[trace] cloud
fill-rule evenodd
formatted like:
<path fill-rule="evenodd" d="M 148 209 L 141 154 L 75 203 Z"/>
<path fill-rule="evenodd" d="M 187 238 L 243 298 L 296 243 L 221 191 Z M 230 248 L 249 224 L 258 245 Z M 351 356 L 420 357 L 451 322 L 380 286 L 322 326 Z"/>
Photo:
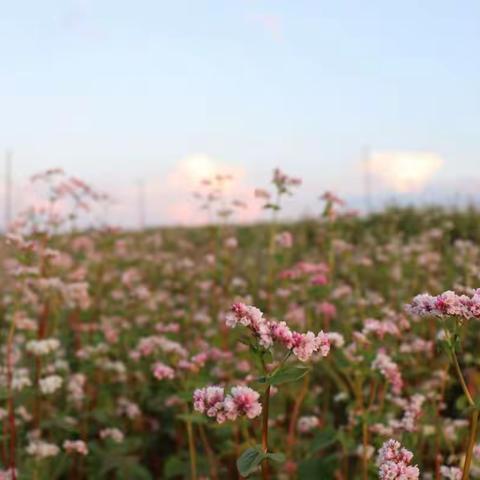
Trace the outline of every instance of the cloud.
<path fill-rule="evenodd" d="M 221 161 L 205 154 L 192 154 L 177 161 L 166 175 L 158 176 L 152 176 L 143 179 L 143 202 L 145 206 L 145 219 L 147 225 L 201 225 L 213 220 L 206 211 L 201 209 L 202 202 L 194 197 L 195 192 L 205 195 L 210 188 L 201 184 L 203 180 L 210 179 L 217 175 L 229 175 L 232 179 L 224 184 L 223 192 L 226 206 L 231 206 L 233 200 L 241 200 L 246 203 L 246 208 L 236 209 L 232 218 L 232 222 L 247 222 L 256 220 L 261 214 L 260 206 L 253 196 L 254 186 L 248 181 L 246 171 L 244 167 Z M 132 181 L 112 184 L 103 189 L 110 191 L 115 202 L 109 207 L 108 220 L 114 224 L 137 227 L 141 224 L 141 216 L 139 202 L 139 183 Z M 219 208 L 218 204 L 215 210 Z"/>
<path fill-rule="evenodd" d="M 197 190 L 203 180 L 212 178 L 217 175 L 229 175 L 233 177 L 233 185 L 244 178 L 246 174 L 246 170 L 242 167 L 224 163 L 217 160 L 205 154 L 193 154 L 178 161 L 167 177 L 167 185 L 173 188 L 182 190 L 190 193 Z M 227 188 L 232 188 L 232 182 L 227 184 Z"/>
<path fill-rule="evenodd" d="M 228 176 L 232 179 L 223 184 L 223 195 L 226 205 L 230 207 L 233 200 L 241 200 L 246 203 L 246 208 L 235 209 L 234 221 L 251 221 L 257 218 L 260 212 L 258 204 L 254 202 L 253 195 L 254 187 L 248 183 L 245 168 L 240 166 L 220 161 L 206 154 L 193 154 L 179 160 L 167 176 L 162 195 L 166 201 L 166 207 L 163 214 L 168 223 L 201 224 L 210 220 L 207 212 L 201 210 L 199 200 L 194 199 L 194 193 L 199 193 L 204 195 L 209 191 L 209 187 L 202 185 L 202 181 L 211 179 L 217 176 Z M 148 190 L 154 190 L 153 185 Z"/>
<path fill-rule="evenodd" d="M 364 169 L 372 175 L 374 179 L 380 182 L 385 187 L 399 193 L 418 192 L 423 190 L 443 164 L 444 160 L 438 155 L 432 152 L 402 152 L 377 152 L 372 154 L 364 165 Z"/>

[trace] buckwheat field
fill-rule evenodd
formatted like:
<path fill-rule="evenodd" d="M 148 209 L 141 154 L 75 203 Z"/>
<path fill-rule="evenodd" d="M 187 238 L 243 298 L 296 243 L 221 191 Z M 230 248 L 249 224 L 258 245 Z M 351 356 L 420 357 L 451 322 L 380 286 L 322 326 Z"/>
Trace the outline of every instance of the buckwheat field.
<path fill-rule="evenodd" d="M 283 207 L 301 186 L 301 181 L 275 169 L 271 184 L 255 190 L 248 201 L 261 202 L 267 222 L 239 227 L 235 220 L 245 201 L 226 201 L 222 194 L 223 176 L 205 179 L 199 188 L 198 207 L 210 210 L 212 222 L 206 227 L 147 229 L 143 231 L 122 231 L 93 220 L 105 197 L 89 185 L 58 170 L 49 170 L 31 179 L 44 193 L 45 203 L 20 213 L 1 243 L 1 432 L 0 441 L 1 479 L 139 479 L 311 479 L 454 480 L 480 477 L 480 444 L 476 444 L 479 403 L 478 323 L 480 316 L 480 215 L 474 210 L 392 208 L 360 217 L 332 193 L 324 193 L 316 217 L 286 225 L 277 218 Z M 93 218 L 87 227 L 76 224 L 80 214 Z"/>

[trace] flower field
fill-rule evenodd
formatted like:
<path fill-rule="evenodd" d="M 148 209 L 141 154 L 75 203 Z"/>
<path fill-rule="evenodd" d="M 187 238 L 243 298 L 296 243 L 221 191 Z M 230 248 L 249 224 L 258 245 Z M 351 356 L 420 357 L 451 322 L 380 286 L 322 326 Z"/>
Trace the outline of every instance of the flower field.
<path fill-rule="evenodd" d="M 235 224 L 235 213 L 246 201 L 225 199 L 222 187 L 229 178 L 207 179 L 196 201 L 211 214 L 212 223 L 204 227 L 121 231 L 93 220 L 105 197 L 81 181 L 54 169 L 32 179 L 44 194 L 45 202 L 21 213 L 0 245 L 1 278 L 0 479 L 104 479 L 125 480 L 172 479 L 215 480 L 249 478 L 276 479 L 395 480 L 480 478 L 480 445 L 476 444 L 480 394 L 479 366 L 480 272 L 480 213 L 474 210 L 390 208 L 367 216 L 358 216 L 331 192 L 322 196 L 317 217 L 288 224 L 281 221 L 281 210 L 302 183 L 276 169 L 270 186 L 254 191 L 250 200 L 262 203 L 266 221 L 252 226 Z M 80 216 L 93 218 L 88 229 L 78 222 Z"/>

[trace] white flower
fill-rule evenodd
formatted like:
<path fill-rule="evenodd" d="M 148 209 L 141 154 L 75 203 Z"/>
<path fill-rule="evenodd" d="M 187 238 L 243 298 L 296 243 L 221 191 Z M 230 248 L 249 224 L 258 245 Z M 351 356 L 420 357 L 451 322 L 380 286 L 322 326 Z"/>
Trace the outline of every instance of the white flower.
<path fill-rule="evenodd" d="M 60 341 L 54 337 L 50 339 L 36 340 L 32 340 L 26 343 L 26 348 L 27 352 L 37 356 L 41 356 L 46 355 L 55 351 L 60 347 Z"/>
<path fill-rule="evenodd" d="M 61 387 L 63 383 L 62 377 L 55 375 L 51 375 L 40 380 L 39 385 L 40 389 L 43 394 L 49 394 L 53 393 Z"/>
<path fill-rule="evenodd" d="M 109 438 L 113 440 L 114 442 L 118 443 L 122 443 L 124 439 L 124 435 L 123 432 L 116 428 L 107 428 L 100 431 L 100 438 L 104 439 Z"/>
<path fill-rule="evenodd" d="M 39 440 L 34 440 L 27 446 L 26 451 L 28 454 L 34 456 L 39 459 L 55 456 L 59 453 L 60 449 L 57 445 L 49 443 Z"/>

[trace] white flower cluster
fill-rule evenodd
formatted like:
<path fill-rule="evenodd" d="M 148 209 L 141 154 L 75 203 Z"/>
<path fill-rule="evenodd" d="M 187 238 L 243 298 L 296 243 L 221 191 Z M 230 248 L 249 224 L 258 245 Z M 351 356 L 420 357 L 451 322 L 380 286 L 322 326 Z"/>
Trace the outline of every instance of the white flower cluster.
<path fill-rule="evenodd" d="M 86 376 L 81 373 L 75 373 L 70 376 L 67 387 L 68 393 L 68 399 L 79 406 L 81 406 L 85 396 L 85 392 L 84 390 L 86 382 Z"/>
<path fill-rule="evenodd" d="M 301 433 L 307 433 L 313 430 L 318 427 L 320 423 L 318 418 L 315 416 L 303 416 L 298 419 L 297 426 L 297 430 Z"/>
<path fill-rule="evenodd" d="M 60 346 L 60 341 L 54 337 L 49 339 L 37 340 L 32 340 L 26 343 L 26 348 L 27 352 L 37 356 L 43 356 L 53 352 L 57 350 Z"/>
<path fill-rule="evenodd" d="M 123 432 L 116 428 L 106 428 L 102 430 L 101 430 L 99 434 L 101 439 L 111 438 L 114 442 L 118 443 L 122 443 L 124 439 L 124 435 Z"/>
<path fill-rule="evenodd" d="M 39 383 L 39 387 L 41 392 L 46 395 L 51 394 L 58 390 L 63 385 L 63 380 L 61 376 L 55 375 L 51 375 L 40 379 Z"/>
<path fill-rule="evenodd" d="M 24 368 L 15 368 L 13 372 L 12 385 L 12 389 L 15 391 L 20 391 L 27 387 L 31 387 L 32 383 L 29 377 L 29 373 L 28 369 Z M 0 386 L 5 388 L 8 384 L 7 373 L 7 368 L 0 368 Z"/>
<path fill-rule="evenodd" d="M 46 442 L 39 440 L 34 440 L 27 446 L 26 451 L 29 455 L 36 457 L 37 459 L 41 459 L 55 456 L 59 453 L 60 449 L 57 445 Z"/>

